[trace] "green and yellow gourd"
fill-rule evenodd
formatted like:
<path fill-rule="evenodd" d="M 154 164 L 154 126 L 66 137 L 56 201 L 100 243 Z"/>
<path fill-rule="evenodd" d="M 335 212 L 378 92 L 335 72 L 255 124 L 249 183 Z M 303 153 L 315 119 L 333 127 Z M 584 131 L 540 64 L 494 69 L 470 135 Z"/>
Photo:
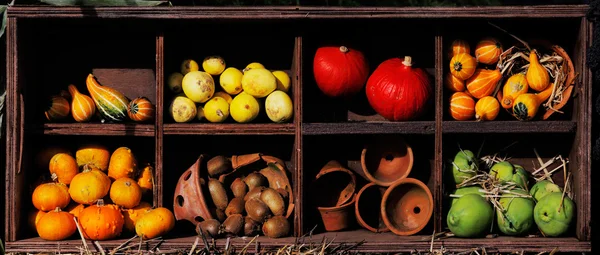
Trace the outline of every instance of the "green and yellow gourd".
<path fill-rule="evenodd" d="M 118 91 L 112 88 L 106 86 L 102 86 L 96 79 L 92 74 L 89 74 L 86 80 L 86 84 L 89 92 L 95 103 L 98 110 L 104 121 L 110 121 L 119 122 L 124 120 L 128 118 L 128 114 L 127 109 L 128 109 L 129 99 L 122 94 Z"/>
<path fill-rule="evenodd" d="M 536 94 L 532 93 L 524 93 L 519 95 L 514 101 L 512 109 L 514 117 L 521 121 L 527 121 L 533 119 L 536 115 L 541 104 L 551 96 L 554 86 L 551 82 L 550 86 L 543 91 Z"/>

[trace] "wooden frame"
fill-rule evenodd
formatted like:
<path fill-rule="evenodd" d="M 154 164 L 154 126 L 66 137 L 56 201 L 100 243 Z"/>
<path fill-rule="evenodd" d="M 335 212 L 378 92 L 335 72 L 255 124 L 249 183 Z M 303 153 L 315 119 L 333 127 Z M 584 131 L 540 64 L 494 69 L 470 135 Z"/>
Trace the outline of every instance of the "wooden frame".
<path fill-rule="evenodd" d="M 38 238 L 21 238 L 22 206 L 29 199 L 22 193 L 25 180 L 23 176 L 24 146 L 23 137 L 36 132 L 43 136 L 82 135 L 134 136 L 154 139 L 155 151 L 156 187 L 153 201 L 155 206 L 171 206 L 163 202 L 165 196 L 172 196 L 172 191 L 164 188 L 175 184 L 165 184 L 165 140 L 174 135 L 220 135 L 227 136 L 246 135 L 257 136 L 274 135 L 293 136 L 293 152 L 287 163 L 291 166 L 296 205 L 293 221 L 294 236 L 302 236 L 311 229 L 311 219 L 304 218 L 304 190 L 310 181 L 312 170 L 306 169 L 307 153 L 304 149 L 311 137 L 338 135 L 376 135 L 387 134 L 431 136 L 434 141 L 431 147 L 434 206 L 433 229 L 437 234 L 443 230 L 445 216 L 442 209 L 444 192 L 443 179 L 444 158 L 443 141 L 448 137 L 463 134 L 491 134 L 504 133 L 525 135 L 529 133 L 573 134 L 570 156 L 575 164 L 570 168 L 579 169 L 574 176 L 577 211 L 577 222 L 573 236 L 557 238 L 522 238 L 504 237 L 477 239 L 448 238 L 434 241 L 434 249 L 442 246 L 451 251 L 459 251 L 480 247 L 499 252 L 523 251 L 534 252 L 550 251 L 556 247 L 562 252 L 591 252 L 591 173 L 591 99 L 592 74 L 586 66 L 586 50 L 591 44 L 592 32 L 591 25 L 585 16 L 588 6 L 582 5 L 558 6 L 486 7 L 452 8 L 392 8 L 258 7 L 73 7 L 11 6 L 8 11 L 7 40 L 7 83 L 6 204 L 6 252 L 29 252 L 55 250 L 78 251 L 81 240 L 46 242 Z M 435 78 L 435 109 L 432 120 L 393 123 L 382 121 L 350 122 L 305 122 L 304 118 L 308 113 L 303 96 L 310 72 L 306 68 L 312 60 L 306 57 L 313 53 L 307 51 L 306 40 L 310 36 L 303 25 L 307 22 L 317 23 L 336 19 L 379 20 L 414 19 L 439 24 L 457 19 L 515 19 L 536 20 L 549 18 L 579 20 L 578 32 L 571 57 L 578 72 L 578 97 L 572 99 L 575 106 L 571 120 L 533 121 L 529 122 L 507 121 L 477 123 L 448 121 L 444 119 L 444 99 L 443 77 L 446 61 L 443 57 L 446 40 L 445 34 L 438 30 L 433 33 L 433 48 L 435 59 L 431 73 Z M 59 20 L 69 23 L 84 20 L 101 24 L 105 22 L 125 22 L 129 19 L 141 20 L 153 26 L 156 61 L 155 66 L 156 120 L 153 124 L 45 124 L 41 130 L 30 130 L 25 126 L 27 113 L 23 99 L 25 79 L 22 72 L 26 67 L 22 60 L 20 35 L 29 32 L 19 24 L 41 19 Z M 294 110 L 294 121 L 288 124 L 194 124 L 203 127 L 199 132 L 183 124 L 168 124 L 163 121 L 165 117 L 165 50 L 169 37 L 160 22 L 171 21 L 198 22 L 212 20 L 234 22 L 255 21 L 276 22 L 287 21 L 297 25 L 300 31 L 294 35 L 292 74 Z M 313 239 L 318 242 L 325 236 L 330 239 L 336 237 L 336 242 L 355 242 L 367 240 L 355 250 L 367 252 L 429 251 L 431 243 L 430 233 L 421 233 L 415 236 L 399 237 L 392 234 L 376 234 L 361 229 L 346 232 L 314 234 Z M 191 248 L 195 236 L 166 239 L 160 250 Z M 294 237 L 275 239 L 260 237 L 258 241 L 261 248 L 271 248 L 294 241 Z M 101 242 L 104 249 L 118 246 L 123 240 Z M 242 246 L 248 241 L 237 238 L 232 240 L 232 245 Z M 356 171 L 356 162 L 348 162 L 349 167 Z M 225 240 L 218 240 L 217 244 L 223 244 Z"/>

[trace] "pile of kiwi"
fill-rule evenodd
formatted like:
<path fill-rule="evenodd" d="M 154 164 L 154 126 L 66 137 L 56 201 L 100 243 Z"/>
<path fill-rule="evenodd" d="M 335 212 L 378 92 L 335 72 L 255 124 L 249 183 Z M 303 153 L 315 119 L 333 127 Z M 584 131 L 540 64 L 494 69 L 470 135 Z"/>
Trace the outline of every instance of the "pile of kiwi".
<path fill-rule="evenodd" d="M 236 178 L 230 185 L 226 185 L 220 181 L 218 177 L 231 171 L 231 162 L 225 156 L 215 156 L 207 162 L 208 180 L 207 184 L 210 197 L 206 202 L 213 212 L 215 219 L 210 219 L 200 222 L 196 227 L 197 232 L 207 237 L 217 238 L 227 236 L 253 236 L 262 234 L 271 238 L 276 238 L 288 236 L 290 231 L 290 224 L 286 217 L 288 194 L 286 190 L 270 188 L 268 179 L 258 171 L 253 171 Z"/>

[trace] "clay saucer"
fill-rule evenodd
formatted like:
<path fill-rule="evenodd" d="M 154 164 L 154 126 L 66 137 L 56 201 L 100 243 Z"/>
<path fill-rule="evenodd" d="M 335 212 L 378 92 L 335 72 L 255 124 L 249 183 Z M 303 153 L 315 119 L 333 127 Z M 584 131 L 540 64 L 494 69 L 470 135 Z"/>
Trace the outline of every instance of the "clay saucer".
<path fill-rule="evenodd" d="M 404 178 L 392 184 L 384 193 L 380 209 L 384 223 L 392 232 L 398 235 L 404 236 L 416 234 L 420 231 L 428 224 L 433 212 L 433 200 L 431 192 L 423 182 L 413 178 Z"/>
<path fill-rule="evenodd" d="M 386 187 L 398 180 L 408 176 L 412 169 L 414 159 L 412 149 L 402 138 L 394 137 L 396 138 L 382 137 L 365 147 L 362 152 L 361 157 L 361 164 L 363 171 L 368 179 L 377 185 Z"/>

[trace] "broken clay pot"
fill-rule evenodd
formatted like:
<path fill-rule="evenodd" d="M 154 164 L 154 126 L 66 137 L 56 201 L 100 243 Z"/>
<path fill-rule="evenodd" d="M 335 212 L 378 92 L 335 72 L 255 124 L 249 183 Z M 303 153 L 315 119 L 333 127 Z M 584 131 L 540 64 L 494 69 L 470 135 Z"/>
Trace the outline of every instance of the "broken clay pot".
<path fill-rule="evenodd" d="M 372 182 L 371 182 L 361 188 L 357 195 L 355 205 L 355 213 L 358 224 L 367 230 L 378 233 L 379 232 L 388 232 L 389 230 L 383 221 L 381 211 L 375 209 L 381 206 L 383 195 L 386 191 L 386 187 L 379 186 Z"/>
<path fill-rule="evenodd" d="M 204 198 L 204 194 L 208 194 L 205 181 L 201 177 L 201 173 L 207 174 L 205 167 L 205 155 L 200 155 L 194 164 L 181 175 L 175 188 L 173 209 L 176 220 L 187 220 L 195 225 L 205 220 L 213 219 L 209 209 Z"/>
<path fill-rule="evenodd" d="M 390 185 L 384 194 L 380 208 L 383 220 L 386 226 L 394 233 L 402 236 L 406 236 L 415 234 L 422 230 L 428 224 L 433 212 L 433 200 L 432 195 L 428 187 L 422 182 L 413 178 L 404 178 Z"/>
<path fill-rule="evenodd" d="M 372 143 L 366 146 L 363 150 L 361 156 L 361 165 L 364 173 L 369 180 L 380 186 L 388 187 L 397 180 L 407 177 L 412 170 L 414 158 L 411 146 L 406 143 L 403 138 L 395 137 L 380 137 Z"/>
<path fill-rule="evenodd" d="M 356 178 L 353 172 L 345 168 L 337 161 L 332 160 L 325 164 L 316 176 L 316 178 L 313 184 L 313 190 L 319 192 L 315 196 L 315 201 L 318 207 L 332 207 L 344 205 L 350 201 L 356 190 Z"/>

